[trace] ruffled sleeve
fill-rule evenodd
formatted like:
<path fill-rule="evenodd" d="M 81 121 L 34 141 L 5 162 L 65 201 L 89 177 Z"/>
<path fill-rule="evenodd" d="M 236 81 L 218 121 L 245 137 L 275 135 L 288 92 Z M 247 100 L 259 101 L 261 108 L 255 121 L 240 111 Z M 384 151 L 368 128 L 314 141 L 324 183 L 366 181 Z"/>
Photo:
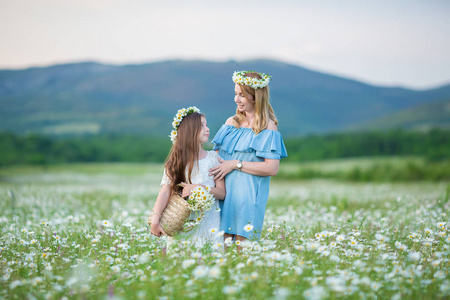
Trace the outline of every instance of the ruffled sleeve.
<path fill-rule="evenodd" d="M 212 150 L 208 152 L 212 153 L 211 154 L 212 162 L 212 167 L 215 167 L 220 164 L 220 163 L 219 159 L 223 159 L 216 151 Z"/>
<path fill-rule="evenodd" d="M 253 138 L 250 144 L 249 148 L 256 151 L 256 156 L 269 159 L 281 159 L 287 157 L 287 152 L 281 135 L 278 131 L 268 130 L 264 130 Z"/>
<path fill-rule="evenodd" d="M 224 124 L 219 130 L 212 141 L 214 145 L 214 150 L 221 150 L 226 152 L 231 155 L 235 151 L 247 152 L 254 151 L 256 156 L 258 157 L 270 159 L 281 159 L 287 157 L 287 152 L 281 135 L 278 131 L 268 130 L 264 130 L 257 135 L 249 128 L 237 128 L 233 126 Z"/>
<path fill-rule="evenodd" d="M 218 132 L 216 134 L 211 142 L 211 143 L 215 144 L 213 146 L 213 150 L 220 150 L 221 147 L 224 140 L 227 136 L 231 129 L 229 125 L 223 124 L 225 125 L 222 125 Z"/>
<path fill-rule="evenodd" d="M 162 186 L 165 185 L 170 185 L 171 183 L 171 181 L 166 172 L 166 170 L 164 167 L 164 171 L 161 183 L 160 185 Z"/>

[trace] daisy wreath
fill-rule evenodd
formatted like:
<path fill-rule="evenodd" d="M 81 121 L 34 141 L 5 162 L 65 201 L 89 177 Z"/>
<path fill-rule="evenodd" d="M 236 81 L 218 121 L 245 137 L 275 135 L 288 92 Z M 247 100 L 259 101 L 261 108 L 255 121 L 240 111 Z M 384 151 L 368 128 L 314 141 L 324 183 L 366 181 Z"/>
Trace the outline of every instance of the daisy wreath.
<path fill-rule="evenodd" d="M 259 73 L 252 71 L 235 71 L 233 74 L 232 78 L 234 82 L 235 83 L 241 85 L 246 85 L 251 87 L 254 89 L 263 88 L 267 86 L 271 80 L 271 76 L 267 74 L 263 73 Z M 258 74 L 263 78 L 261 79 L 251 77 L 247 77 L 244 75 L 248 73 L 256 73 Z"/>
<path fill-rule="evenodd" d="M 174 143 L 175 143 L 176 138 L 178 129 L 180 124 L 184 117 L 195 112 L 200 113 L 200 111 L 197 107 L 193 106 L 187 108 L 183 108 L 179 110 L 178 111 L 174 118 L 174 120 L 172 123 L 173 128 L 174 128 L 169 136 L 173 144 Z"/>

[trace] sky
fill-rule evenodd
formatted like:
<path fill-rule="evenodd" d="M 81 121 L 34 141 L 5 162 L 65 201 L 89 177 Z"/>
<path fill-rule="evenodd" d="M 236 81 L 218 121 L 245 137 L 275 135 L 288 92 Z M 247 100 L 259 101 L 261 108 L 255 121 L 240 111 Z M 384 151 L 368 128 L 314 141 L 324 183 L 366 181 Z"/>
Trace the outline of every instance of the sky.
<path fill-rule="evenodd" d="M 217 61 L 257 59 L 264 58 L 277 60 L 319 71 L 362 81 L 370 84 L 388 86 L 400 86 L 417 89 L 427 89 L 450 83 L 450 0 L 384 0 L 370 1 L 348 0 L 314 0 L 309 1 L 267 0 L 254 1 L 170 0 L 0 0 L 0 69 L 17 69 L 55 64 L 85 61 L 94 61 L 113 64 L 132 64 L 177 59 L 195 59 Z"/>

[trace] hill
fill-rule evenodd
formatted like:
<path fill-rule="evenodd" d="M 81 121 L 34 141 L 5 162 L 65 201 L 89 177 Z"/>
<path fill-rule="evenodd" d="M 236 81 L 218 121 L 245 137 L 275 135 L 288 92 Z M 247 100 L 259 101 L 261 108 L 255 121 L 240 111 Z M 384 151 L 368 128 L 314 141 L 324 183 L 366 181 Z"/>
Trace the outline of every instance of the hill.
<path fill-rule="evenodd" d="M 362 129 L 379 129 L 400 128 L 412 130 L 429 130 L 434 127 L 446 128 L 450 128 L 450 99 L 444 101 L 440 101 L 422 104 L 405 110 L 388 115 L 362 125 L 355 129 L 361 130 Z"/>
<path fill-rule="evenodd" d="M 215 132 L 228 116 L 235 112 L 233 85 L 231 75 L 234 70 L 254 70 L 267 72 L 274 77 L 271 86 L 271 101 L 280 122 L 279 129 L 286 137 L 313 133 L 322 133 L 358 127 L 386 116 L 419 106 L 450 99 L 450 85 L 435 89 L 420 91 L 402 88 L 378 87 L 352 80 L 314 71 L 297 66 L 270 60 L 256 60 L 243 62 L 169 61 L 145 64 L 116 66 L 89 62 L 19 70 L 0 70 L 0 129 L 21 134 L 31 132 L 51 134 L 98 133 L 122 133 L 166 136 L 170 130 L 172 117 L 178 108 L 197 105 L 207 116 L 211 131 Z"/>

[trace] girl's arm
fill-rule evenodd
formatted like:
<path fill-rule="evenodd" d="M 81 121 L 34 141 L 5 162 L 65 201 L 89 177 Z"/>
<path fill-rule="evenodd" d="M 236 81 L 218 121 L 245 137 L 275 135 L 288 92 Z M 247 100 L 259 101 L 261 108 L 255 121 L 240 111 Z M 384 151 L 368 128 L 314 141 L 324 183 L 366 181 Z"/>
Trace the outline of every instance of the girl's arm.
<path fill-rule="evenodd" d="M 171 193 L 170 185 L 164 184 L 166 185 L 163 185 L 159 193 L 154 206 L 152 218 L 151 234 L 152 234 L 159 237 L 162 235 L 167 235 L 164 231 L 160 223 L 160 217 L 162 213 L 166 207 Z"/>
<path fill-rule="evenodd" d="M 265 162 L 256 162 L 242 161 L 242 166 L 241 171 L 250 174 L 260 176 L 274 176 L 278 173 L 280 160 L 276 159 L 265 159 Z M 210 175 L 214 175 L 214 180 L 223 180 L 227 174 L 234 170 L 237 170 L 237 166 L 238 160 L 220 160 L 221 164 L 215 167 L 210 169 Z"/>
<path fill-rule="evenodd" d="M 215 180 L 215 187 L 211 189 L 211 191 L 215 197 L 215 198 L 220 200 L 224 200 L 226 195 L 225 182 L 224 178 L 223 178 L 219 180 Z"/>
<path fill-rule="evenodd" d="M 225 182 L 223 178 L 219 180 L 215 180 L 215 187 L 211 188 L 210 192 L 216 199 L 221 200 L 225 199 L 226 192 L 225 189 Z M 206 185 L 181 183 L 184 186 L 182 194 L 182 197 L 186 197 L 190 195 L 191 191 L 196 187 L 199 186 L 203 186 L 201 187 L 206 188 Z"/>

